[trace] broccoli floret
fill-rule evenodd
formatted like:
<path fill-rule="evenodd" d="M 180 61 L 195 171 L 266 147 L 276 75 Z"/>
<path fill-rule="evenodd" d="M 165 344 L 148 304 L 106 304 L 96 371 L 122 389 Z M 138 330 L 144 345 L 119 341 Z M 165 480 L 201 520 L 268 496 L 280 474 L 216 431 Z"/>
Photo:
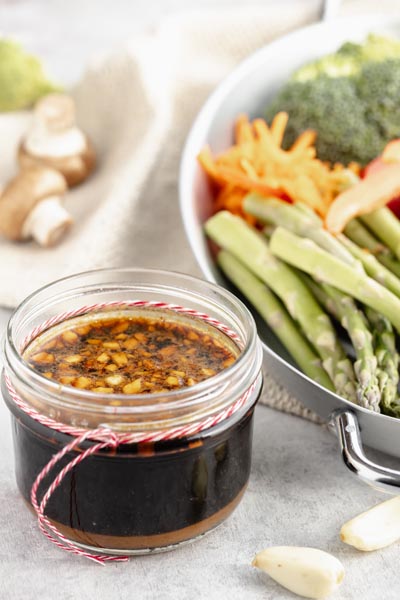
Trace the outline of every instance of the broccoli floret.
<path fill-rule="evenodd" d="M 358 61 L 351 57 L 336 55 L 328 55 L 319 60 L 301 67 L 292 77 L 293 81 L 302 82 L 313 80 L 324 75 L 335 78 L 338 77 L 345 77 L 353 75 L 358 72 Z"/>
<path fill-rule="evenodd" d="M 30 106 L 39 98 L 48 93 L 58 89 L 46 78 L 40 61 L 35 57 L 25 52 L 18 43 L 7 39 L 0 39 L 0 111 L 9 111 L 22 109 Z"/>
<path fill-rule="evenodd" d="M 291 78 L 295 81 L 306 81 L 324 75 L 331 77 L 345 77 L 358 75 L 365 63 L 378 62 L 392 58 L 400 58 L 400 42 L 396 39 L 379 36 L 375 34 L 370 34 L 362 45 L 352 42 L 347 42 L 342 45 L 337 52 L 325 56 L 305 65 L 297 70 Z"/>
<path fill-rule="evenodd" d="M 341 162 L 345 164 L 352 161 L 357 161 L 364 165 L 381 153 L 387 142 L 396 137 L 400 137 L 400 41 L 375 35 L 370 35 L 364 44 L 346 43 L 335 54 L 326 56 L 299 69 L 267 108 L 267 120 L 271 120 L 276 113 L 283 110 L 289 113 L 289 120 L 283 146 L 287 149 L 304 129 L 315 129 L 317 133 L 316 145 L 318 157 L 331 162 Z"/>
<path fill-rule="evenodd" d="M 303 83 L 293 81 L 286 86 L 267 110 L 267 120 L 270 121 L 276 113 L 282 110 L 288 112 L 289 120 L 283 144 L 288 149 L 301 132 L 307 129 L 313 129 L 318 132 L 316 144 L 318 158 L 325 160 L 347 164 L 355 159 L 364 164 L 383 150 L 383 144 L 379 129 L 366 122 L 364 106 L 359 102 L 354 84 L 351 79 L 343 77 L 333 79 L 325 75 Z"/>
<path fill-rule="evenodd" d="M 339 53 L 354 53 L 354 50 L 350 50 L 352 46 L 358 46 L 359 50 L 358 51 L 360 66 L 362 66 L 366 62 L 379 62 L 393 58 L 400 58 L 400 40 L 393 38 L 374 34 L 370 34 L 363 44 L 353 44 L 349 42 L 343 45 L 339 51 Z"/>
<path fill-rule="evenodd" d="M 400 59 L 391 59 L 380 63 L 366 63 L 362 69 L 356 83 L 358 97 L 365 107 L 366 120 L 370 123 L 376 125 L 385 141 L 395 138 L 400 137 Z"/>

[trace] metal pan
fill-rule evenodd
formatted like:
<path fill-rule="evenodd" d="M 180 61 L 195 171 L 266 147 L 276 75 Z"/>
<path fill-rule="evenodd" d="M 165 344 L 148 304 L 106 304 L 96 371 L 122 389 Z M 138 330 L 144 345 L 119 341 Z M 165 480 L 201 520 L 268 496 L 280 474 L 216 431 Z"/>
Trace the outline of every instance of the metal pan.
<path fill-rule="evenodd" d="M 211 192 L 207 179 L 198 166 L 196 156 L 204 144 L 209 144 L 214 152 L 218 152 L 229 146 L 232 140 L 232 125 L 237 115 L 244 112 L 253 117 L 262 114 L 268 100 L 297 67 L 319 56 L 335 50 L 346 40 L 361 41 L 370 31 L 400 37 L 400 20 L 388 16 L 370 15 L 335 20 L 314 25 L 298 30 L 275 41 L 255 53 L 242 63 L 224 80 L 210 97 L 196 119 L 188 137 L 182 157 L 180 176 L 180 195 L 181 211 L 186 232 L 196 259 L 205 277 L 224 286 L 230 285 L 216 268 L 203 232 L 202 225 L 211 212 Z M 400 471 L 390 469 L 369 460 L 364 453 L 363 444 L 391 455 L 400 458 L 400 420 L 375 413 L 354 405 L 319 385 L 300 372 L 279 342 L 267 327 L 258 319 L 260 337 L 263 341 L 266 362 L 276 378 L 296 397 L 305 405 L 334 426 L 339 439 L 342 457 L 348 468 L 363 480 L 377 488 L 396 494 L 400 485 Z"/>

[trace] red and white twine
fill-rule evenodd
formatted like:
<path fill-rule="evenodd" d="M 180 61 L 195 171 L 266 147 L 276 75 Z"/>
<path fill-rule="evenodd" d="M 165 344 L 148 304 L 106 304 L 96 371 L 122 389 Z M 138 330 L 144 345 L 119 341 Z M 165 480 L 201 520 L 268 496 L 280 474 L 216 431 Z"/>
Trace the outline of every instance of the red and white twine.
<path fill-rule="evenodd" d="M 82 548 L 64 536 L 45 514 L 45 509 L 50 498 L 67 474 L 84 460 L 102 449 L 115 448 L 122 444 L 135 444 L 141 442 L 156 442 L 177 439 L 196 434 L 215 426 L 233 415 L 246 405 L 251 398 L 256 386 L 255 381 L 240 398 L 217 414 L 187 425 L 148 432 L 126 433 L 118 433 L 109 428 L 88 429 L 76 427 L 60 422 L 40 413 L 21 398 L 16 391 L 8 375 L 5 375 L 5 381 L 10 396 L 17 407 L 38 423 L 60 433 L 70 435 L 73 439 L 52 457 L 35 479 L 31 489 L 31 503 L 37 515 L 40 530 L 50 541 L 63 550 L 82 556 L 101 564 L 128 560 L 128 556 L 115 556 L 104 554 L 95 554 Z M 193 316 L 207 322 L 226 334 L 240 346 L 242 345 L 240 337 L 232 330 L 214 318 L 204 313 L 178 305 L 161 302 L 139 300 L 135 301 L 119 301 L 87 305 L 55 316 L 34 328 L 21 344 L 20 353 L 24 350 L 30 342 L 44 331 L 55 325 L 72 318 L 90 313 L 112 308 L 154 308 L 171 310 L 175 312 Z M 40 485 L 62 458 L 79 447 L 85 441 L 97 442 L 78 454 L 59 471 L 45 492 L 41 500 L 37 499 Z"/>

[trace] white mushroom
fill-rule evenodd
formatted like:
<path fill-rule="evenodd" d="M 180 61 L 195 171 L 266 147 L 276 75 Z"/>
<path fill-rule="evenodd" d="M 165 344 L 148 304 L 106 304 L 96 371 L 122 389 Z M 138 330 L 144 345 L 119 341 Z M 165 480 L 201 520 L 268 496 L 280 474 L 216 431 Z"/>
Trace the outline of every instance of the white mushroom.
<path fill-rule="evenodd" d="M 18 158 L 22 168 L 36 164 L 40 164 L 48 166 L 61 172 L 65 178 L 69 187 L 75 186 L 85 180 L 95 167 L 95 153 L 92 145 L 87 136 L 75 125 L 75 105 L 72 97 L 62 94 L 49 94 L 43 98 L 36 104 L 33 117 L 33 124 L 31 130 L 22 142 L 19 149 Z"/>
<path fill-rule="evenodd" d="M 11 240 L 20 241 L 33 238 L 42 246 L 52 246 L 60 239 L 72 223 L 72 218 L 62 205 L 62 197 L 67 189 L 67 185 L 64 176 L 56 170 L 41 166 L 35 165 L 22 170 L 17 176 L 8 183 L 0 197 L 0 233 Z"/>

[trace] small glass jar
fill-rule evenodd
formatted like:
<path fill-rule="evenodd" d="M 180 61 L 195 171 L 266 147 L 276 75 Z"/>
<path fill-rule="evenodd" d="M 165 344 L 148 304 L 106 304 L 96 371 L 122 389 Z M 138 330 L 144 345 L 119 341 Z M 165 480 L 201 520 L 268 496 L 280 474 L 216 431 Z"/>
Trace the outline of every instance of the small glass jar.
<path fill-rule="evenodd" d="M 243 406 L 228 417 L 196 433 L 168 440 L 122 444 L 115 448 L 103 448 L 78 464 L 65 477 L 50 498 L 46 508 L 46 515 L 65 537 L 85 549 L 113 554 L 131 554 L 166 549 L 200 536 L 225 520 L 241 500 L 250 474 L 253 411 L 262 386 L 261 375 L 262 351 L 252 316 L 240 300 L 223 288 L 186 275 L 155 270 L 133 269 L 114 269 L 87 272 L 60 280 L 39 290 L 24 301 L 10 318 L 4 345 L 5 370 L 2 380 L 2 394 L 12 415 L 17 485 L 26 502 L 31 504 L 31 488 L 37 476 L 55 454 L 72 441 L 72 437 L 39 422 L 17 406 L 5 384 L 5 375 L 20 399 L 42 415 L 67 425 L 91 429 L 104 427 L 118 434 L 165 431 L 207 420 L 213 424 L 213 417 L 230 408 L 251 389 Z M 117 404 L 115 397 L 59 384 L 34 371 L 22 355 L 26 345 L 44 325 L 83 312 L 82 307 L 97 306 L 95 314 L 124 314 L 132 301 L 159 302 L 177 305 L 206 314 L 234 332 L 240 349 L 235 362 L 215 375 L 192 386 L 160 394 L 119 395 Z M 61 460 L 58 470 L 95 442 L 86 440 Z M 55 475 L 50 473 L 39 487 L 42 495 Z"/>

